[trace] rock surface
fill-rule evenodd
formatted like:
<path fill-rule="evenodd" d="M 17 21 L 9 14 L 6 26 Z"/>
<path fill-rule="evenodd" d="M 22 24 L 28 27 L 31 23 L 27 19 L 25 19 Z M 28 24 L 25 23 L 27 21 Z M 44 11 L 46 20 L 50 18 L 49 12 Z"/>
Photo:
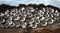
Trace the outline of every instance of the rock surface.
<path fill-rule="evenodd" d="M 0 33 L 60 33 L 60 24 L 54 24 L 56 25 L 42 27 L 34 28 L 34 29 L 27 27 L 26 29 L 16 28 L 12 28 L 0 29 Z M 32 7 L 31 6 L 35 8 L 38 7 L 39 10 L 41 6 L 42 7 L 51 7 L 55 9 L 58 9 L 60 13 L 60 9 L 56 7 L 50 5 L 46 6 L 45 6 L 42 4 L 36 5 L 35 3 L 34 5 L 30 4 L 28 6 L 24 5 L 25 4 L 20 4 L 18 7 L 14 6 L 12 6 L 3 4 L 1 5 L 0 6 L 0 12 L 3 12 L 8 9 L 11 10 L 9 9 L 18 8 L 19 9 L 21 7 L 29 7 L 27 6 Z M 59 20 L 59 22 L 60 22 L 60 21 Z"/>

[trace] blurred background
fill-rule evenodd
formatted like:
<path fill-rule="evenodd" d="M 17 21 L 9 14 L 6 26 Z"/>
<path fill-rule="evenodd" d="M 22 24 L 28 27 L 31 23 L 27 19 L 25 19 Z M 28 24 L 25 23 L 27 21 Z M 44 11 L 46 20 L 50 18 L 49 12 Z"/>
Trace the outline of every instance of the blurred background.
<path fill-rule="evenodd" d="M 27 4 L 25 5 L 32 4 L 38 4 L 36 5 L 40 4 L 51 5 L 55 6 L 59 8 L 60 8 L 60 0 L 0 0 L 0 5 L 3 4 L 5 4 L 13 6 L 18 6 L 20 4 Z"/>

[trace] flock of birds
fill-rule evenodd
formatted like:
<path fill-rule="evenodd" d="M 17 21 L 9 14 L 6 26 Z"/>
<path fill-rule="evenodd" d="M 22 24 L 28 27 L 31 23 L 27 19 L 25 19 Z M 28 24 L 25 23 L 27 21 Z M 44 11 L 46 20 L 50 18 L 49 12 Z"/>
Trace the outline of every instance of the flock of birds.
<path fill-rule="evenodd" d="M 59 13 L 57 9 L 51 8 L 47 8 L 49 7 L 38 9 L 39 8 L 34 9 L 33 7 L 25 7 L 27 8 L 23 7 L 19 9 L 15 8 L 10 10 L 6 10 L 4 13 L 0 13 L 0 28 L 9 28 L 18 27 L 23 28 L 27 28 L 27 26 L 31 28 L 36 28 L 40 26 L 45 26 L 50 25 L 54 23 L 58 20 L 59 20 L 60 13 Z"/>

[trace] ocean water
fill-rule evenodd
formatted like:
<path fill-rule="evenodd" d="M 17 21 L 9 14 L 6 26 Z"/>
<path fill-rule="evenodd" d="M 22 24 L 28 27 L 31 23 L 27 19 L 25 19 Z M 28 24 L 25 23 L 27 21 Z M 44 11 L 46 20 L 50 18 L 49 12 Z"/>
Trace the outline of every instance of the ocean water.
<path fill-rule="evenodd" d="M 57 7 L 60 8 L 60 0 L 0 0 L 0 5 L 3 4 L 7 4 L 13 6 L 18 6 L 20 4 L 27 4 L 25 5 L 32 4 L 38 4 L 36 5 L 41 4 L 48 5 L 52 5 Z"/>

